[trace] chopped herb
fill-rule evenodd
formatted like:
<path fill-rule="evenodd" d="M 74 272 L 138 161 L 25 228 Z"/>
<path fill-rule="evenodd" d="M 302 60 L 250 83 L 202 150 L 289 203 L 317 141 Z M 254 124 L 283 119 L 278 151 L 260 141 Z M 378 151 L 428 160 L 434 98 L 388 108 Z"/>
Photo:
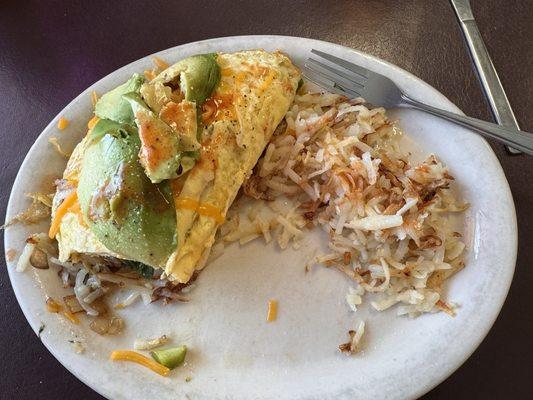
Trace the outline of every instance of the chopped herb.
<path fill-rule="evenodd" d="M 38 335 L 40 339 L 41 335 L 45 328 L 45 324 L 43 323 L 42 322 L 39 328 Z"/>

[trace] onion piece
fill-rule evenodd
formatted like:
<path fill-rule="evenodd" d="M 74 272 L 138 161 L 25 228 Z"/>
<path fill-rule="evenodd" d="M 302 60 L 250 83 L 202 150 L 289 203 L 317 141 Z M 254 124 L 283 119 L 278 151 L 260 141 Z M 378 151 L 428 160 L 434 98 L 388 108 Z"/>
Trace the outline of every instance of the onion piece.
<path fill-rule="evenodd" d="M 40 269 L 48 269 L 49 267 L 48 260 L 47 256 L 45 252 L 38 248 L 35 248 L 29 259 L 30 264 L 35 268 Z"/>
<path fill-rule="evenodd" d="M 83 283 L 88 273 L 83 267 L 76 275 L 76 280 L 74 288 L 74 292 L 79 303 L 81 307 L 85 310 L 88 315 L 95 316 L 99 315 L 98 311 L 85 302 L 84 299 L 89 293 L 90 289 Z"/>
<path fill-rule="evenodd" d="M 168 342 L 169 338 L 165 335 L 163 335 L 158 338 L 148 339 L 139 338 L 134 340 L 134 349 L 137 350 L 150 350 L 160 346 L 163 345 Z"/>
<path fill-rule="evenodd" d="M 27 243 L 24 248 L 20 256 L 16 266 L 15 271 L 20 272 L 21 272 L 25 271 L 28 266 L 29 264 L 30 266 L 30 259 L 33 252 L 35 248 L 35 244 L 31 243 Z"/>
<path fill-rule="evenodd" d="M 77 299 L 75 295 L 69 295 L 63 297 L 63 302 L 70 312 L 74 314 L 77 313 L 84 311 Z"/>

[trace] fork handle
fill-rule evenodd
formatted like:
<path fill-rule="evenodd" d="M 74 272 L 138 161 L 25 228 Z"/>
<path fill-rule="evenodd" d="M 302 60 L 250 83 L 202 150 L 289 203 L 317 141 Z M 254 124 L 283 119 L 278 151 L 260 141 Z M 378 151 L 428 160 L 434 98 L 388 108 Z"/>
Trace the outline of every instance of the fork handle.
<path fill-rule="evenodd" d="M 422 103 L 403 94 L 402 97 L 403 102 L 399 106 L 404 107 L 417 109 L 456 123 L 460 125 L 474 130 L 483 136 L 497 140 L 505 144 L 521 151 L 529 155 L 533 155 L 533 134 L 518 130 L 502 126 L 489 122 L 465 116 L 450 112 Z"/>

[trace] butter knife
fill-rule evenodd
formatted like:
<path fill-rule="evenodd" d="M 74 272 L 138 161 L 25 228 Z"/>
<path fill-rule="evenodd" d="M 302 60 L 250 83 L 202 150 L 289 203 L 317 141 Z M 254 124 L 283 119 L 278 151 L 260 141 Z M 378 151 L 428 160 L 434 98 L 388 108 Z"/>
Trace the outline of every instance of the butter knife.
<path fill-rule="evenodd" d="M 450 0 L 459 21 L 472 59 L 480 82 L 491 109 L 493 115 L 498 124 L 503 126 L 520 130 L 519 126 L 500 80 L 480 33 L 473 15 L 469 0 Z M 522 154 L 518 150 L 508 147 L 505 148 L 512 154 Z"/>

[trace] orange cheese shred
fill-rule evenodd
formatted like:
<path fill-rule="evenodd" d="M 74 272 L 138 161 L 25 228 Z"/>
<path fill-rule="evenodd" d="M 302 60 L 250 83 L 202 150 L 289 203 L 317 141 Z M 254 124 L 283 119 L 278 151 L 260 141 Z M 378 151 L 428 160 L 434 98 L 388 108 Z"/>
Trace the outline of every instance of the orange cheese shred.
<path fill-rule="evenodd" d="M 153 56 L 152 59 L 153 63 L 159 68 L 163 70 L 167 69 L 169 66 L 170 65 L 160 58 L 156 56 Z"/>
<path fill-rule="evenodd" d="M 58 122 L 57 126 L 59 130 L 63 130 L 68 126 L 69 122 L 66 118 L 62 117 L 60 117 L 58 121 Z"/>
<path fill-rule="evenodd" d="M 61 204 L 57 209 L 53 218 L 51 224 L 49 232 L 49 236 L 52 240 L 56 236 L 59 230 L 60 224 L 63 217 L 68 211 L 77 201 L 77 191 L 74 191 L 66 197 Z"/>
<path fill-rule="evenodd" d="M 268 304 L 267 321 L 267 322 L 271 322 L 275 321 L 277 317 L 277 313 L 278 303 L 276 300 L 269 300 Z"/>
<path fill-rule="evenodd" d="M 87 126 L 89 130 L 93 128 L 98 122 L 101 119 L 95 115 L 89 121 L 87 125 Z"/>
<path fill-rule="evenodd" d="M 267 76 L 261 86 L 260 86 L 258 91 L 260 95 L 270 84 L 271 84 L 275 76 L 274 72 L 272 70 Z"/>
<path fill-rule="evenodd" d="M 91 96 L 91 101 L 93 108 L 95 107 L 97 102 L 98 102 L 98 94 L 94 91 L 92 91 Z"/>
<path fill-rule="evenodd" d="M 156 75 L 152 70 L 145 70 L 144 73 L 144 75 L 148 81 L 150 81 L 154 79 Z"/>
<path fill-rule="evenodd" d="M 245 79 L 247 74 L 243 71 L 242 71 L 238 73 L 235 78 L 237 82 L 243 82 Z"/>
<path fill-rule="evenodd" d="M 110 359 L 113 361 L 127 361 L 134 362 L 147 368 L 148 368 L 162 376 L 168 376 L 170 373 L 170 369 L 140 354 L 136 352 L 128 350 L 116 350 L 111 353 Z"/>
<path fill-rule="evenodd" d="M 84 219 L 83 216 L 79 202 L 80 201 L 76 201 L 70 208 L 69 211 L 76 214 L 78 221 L 79 224 L 84 227 L 87 227 L 87 224 Z"/>
<path fill-rule="evenodd" d="M 210 217 L 214 219 L 218 223 L 224 222 L 225 218 L 220 208 L 206 203 L 200 204 L 197 200 L 189 198 L 179 198 L 175 200 L 175 209 L 185 209 L 189 210 L 194 211 L 201 215 Z"/>

